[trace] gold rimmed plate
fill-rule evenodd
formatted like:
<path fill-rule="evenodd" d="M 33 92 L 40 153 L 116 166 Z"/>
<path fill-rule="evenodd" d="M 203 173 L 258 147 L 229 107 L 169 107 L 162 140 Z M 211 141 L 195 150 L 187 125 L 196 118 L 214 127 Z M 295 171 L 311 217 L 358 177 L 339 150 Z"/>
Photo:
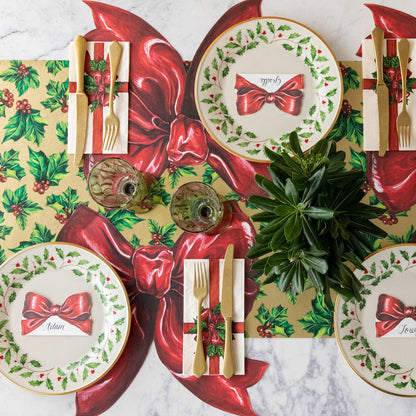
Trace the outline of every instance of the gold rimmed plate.
<path fill-rule="evenodd" d="M 342 353 L 351 367 L 363 380 L 382 391 L 401 396 L 416 396 L 416 323 L 416 244 L 402 244 L 381 249 L 366 259 L 363 263 L 365 270 L 356 270 L 355 274 L 363 285 L 361 292 L 363 300 L 359 302 L 346 302 L 338 296 L 335 309 L 335 334 Z"/>
<path fill-rule="evenodd" d="M 263 151 L 264 145 L 276 151 L 283 148 L 287 145 L 290 132 L 297 131 L 303 151 L 312 147 L 329 132 L 336 120 L 342 104 L 342 79 L 338 62 L 327 44 L 314 32 L 297 22 L 277 17 L 263 17 L 245 21 L 229 29 L 218 37 L 207 50 L 200 63 L 195 82 L 195 95 L 199 115 L 209 133 L 216 141 L 230 152 L 247 159 L 260 162 L 269 162 Z"/>
<path fill-rule="evenodd" d="M 123 351 L 130 330 L 130 308 L 127 293 L 119 277 L 108 263 L 91 251 L 76 245 L 65 243 L 47 243 L 33 246 L 18 253 L 1 265 L 0 272 L 0 373 L 16 385 L 36 393 L 56 395 L 78 391 L 94 383 L 106 374 L 115 363 Z"/>

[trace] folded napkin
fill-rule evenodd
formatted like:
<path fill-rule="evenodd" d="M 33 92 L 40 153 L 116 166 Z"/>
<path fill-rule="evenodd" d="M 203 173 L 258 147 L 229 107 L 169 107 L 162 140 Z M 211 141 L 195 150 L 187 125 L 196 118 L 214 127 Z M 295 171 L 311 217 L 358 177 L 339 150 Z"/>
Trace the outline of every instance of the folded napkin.
<path fill-rule="evenodd" d="M 376 79 L 376 69 L 374 45 L 372 39 L 365 39 L 362 44 L 363 92 L 364 147 L 366 151 L 379 151 L 379 132 L 378 117 L 377 96 L 375 91 Z M 397 39 L 385 39 L 383 48 L 385 81 L 387 76 L 388 81 L 390 105 L 389 108 L 389 141 L 388 150 L 399 150 L 397 133 L 396 128 L 396 119 L 401 110 L 402 96 L 402 92 L 400 86 L 401 80 L 399 60 L 397 56 Z M 410 151 L 416 149 L 416 93 L 412 91 L 408 96 L 407 110 L 412 118 L 411 139 Z M 408 65 L 408 83 L 414 84 L 416 80 L 416 39 L 409 39 L 410 47 L 410 59 Z M 408 148 L 400 150 L 409 150 Z"/>
<path fill-rule="evenodd" d="M 87 42 L 87 48 L 85 70 L 86 75 L 84 89 L 89 99 L 89 107 L 87 137 L 84 153 L 88 154 L 95 153 L 124 154 L 128 153 L 128 118 L 129 100 L 128 93 L 130 44 L 126 42 L 119 42 L 123 46 L 123 51 L 117 74 L 115 90 L 116 96 L 114 100 L 114 111 L 120 122 L 118 138 L 112 151 L 102 151 L 104 127 L 104 121 L 108 113 L 109 92 L 110 84 L 110 67 L 108 49 L 111 42 Z M 76 90 L 76 70 L 74 50 L 71 42 L 70 50 L 69 79 L 68 137 L 68 153 L 73 154 L 75 150 L 76 132 L 76 110 L 73 104 Z"/>
<path fill-rule="evenodd" d="M 193 295 L 194 267 L 195 263 L 203 261 L 209 276 L 209 289 L 207 297 L 203 300 L 203 310 L 201 318 L 207 325 L 202 334 L 207 358 L 207 375 L 215 375 L 222 374 L 224 345 L 224 323 L 220 308 L 222 281 L 223 259 L 198 260 L 194 259 L 185 259 L 184 264 L 184 316 L 183 351 L 183 375 L 192 375 L 193 362 L 196 344 L 196 332 L 197 302 Z M 234 259 L 233 268 L 233 346 L 235 369 L 235 374 L 245 374 L 244 315 L 244 298 L 245 264 L 244 259 Z"/>

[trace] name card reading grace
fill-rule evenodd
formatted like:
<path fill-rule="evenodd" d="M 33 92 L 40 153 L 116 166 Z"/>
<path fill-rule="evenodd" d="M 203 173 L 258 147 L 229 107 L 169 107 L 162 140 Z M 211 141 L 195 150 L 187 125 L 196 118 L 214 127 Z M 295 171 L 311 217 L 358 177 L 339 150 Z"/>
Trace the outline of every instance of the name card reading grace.
<path fill-rule="evenodd" d="M 381 294 L 378 300 L 375 325 L 377 337 L 401 338 L 412 337 L 416 337 L 416 306 L 407 306 L 397 298 L 386 294 Z"/>
<path fill-rule="evenodd" d="M 22 315 L 21 327 L 22 331 L 22 335 L 33 336 L 91 336 L 92 320 L 90 320 L 92 303 L 90 294 L 86 292 L 74 294 L 68 297 L 62 305 L 54 304 L 44 296 L 29 291 L 26 295 Z"/>

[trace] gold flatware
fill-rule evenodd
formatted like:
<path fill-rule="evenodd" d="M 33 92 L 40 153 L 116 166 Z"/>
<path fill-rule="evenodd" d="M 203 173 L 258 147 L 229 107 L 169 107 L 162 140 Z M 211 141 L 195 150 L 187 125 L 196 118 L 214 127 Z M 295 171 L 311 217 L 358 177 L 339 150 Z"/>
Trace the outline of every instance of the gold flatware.
<path fill-rule="evenodd" d="M 84 70 L 85 58 L 87 43 L 83 36 L 80 35 L 75 38 L 73 43 L 75 54 L 76 67 L 77 87 L 75 97 L 76 119 L 76 136 L 74 160 L 74 164 L 81 167 L 83 159 L 85 146 L 87 131 L 88 105 L 88 98 L 84 90 Z"/>
<path fill-rule="evenodd" d="M 397 117 L 396 122 L 397 133 L 398 133 L 400 147 L 410 147 L 411 129 L 411 119 L 406 109 L 407 101 L 406 90 L 407 76 L 407 70 L 409 55 L 410 46 L 408 40 L 403 38 L 404 39 L 400 39 L 397 45 L 398 55 L 400 64 L 402 84 L 402 108 L 400 113 Z"/>
<path fill-rule="evenodd" d="M 193 366 L 193 372 L 197 377 L 201 377 L 207 370 L 207 366 L 204 351 L 202 339 L 201 316 L 202 301 L 204 300 L 208 293 L 208 279 L 205 266 L 202 262 L 199 262 L 194 265 L 194 275 L 193 294 L 197 302 L 197 342 Z"/>
<path fill-rule="evenodd" d="M 115 114 L 113 109 L 114 91 L 115 82 L 120 61 L 122 53 L 122 47 L 120 43 L 114 41 L 109 45 L 110 67 L 111 76 L 110 83 L 109 110 L 109 112 L 104 122 L 104 127 L 103 150 L 112 150 L 115 144 L 118 135 L 119 127 L 119 119 Z"/>
<path fill-rule="evenodd" d="M 383 78 L 383 51 L 384 31 L 379 27 L 375 27 L 372 32 L 372 37 L 374 45 L 375 51 L 377 71 L 377 82 L 376 87 L 378 111 L 379 123 L 379 156 L 383 157 L 388 147 L 389 127 L 389 92 Z"/>
<path fill-rule="evenodd" d="M 233 376 L 235 371 L 234 366 L 234 361 L 232 343 L 232 329 L 233 307 L 233 267 L 234 245 L 230 244 L 227 249 L 224 260 L 223 275 L 221 298 L 221 312 L 225 321 L 225 348 L 224 355 L 223 374 L 227 379 Z"/>

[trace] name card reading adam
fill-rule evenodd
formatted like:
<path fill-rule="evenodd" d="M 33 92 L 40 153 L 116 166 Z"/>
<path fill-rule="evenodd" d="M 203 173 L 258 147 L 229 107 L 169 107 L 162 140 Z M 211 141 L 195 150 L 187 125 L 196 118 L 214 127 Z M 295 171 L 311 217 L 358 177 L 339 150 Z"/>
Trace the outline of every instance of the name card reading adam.
<path fill-rule="evenodd" d="M 416 306 L 407 306 L 398 299 L 392 296 L 384 294 L 380 294 L 377 306 L 375 327 L 377 337 L 388 337 L 393 338 L 416 337 Z"/>
<path fill-rule="evenodd" d="M 26 295 L 22 315 L 21 327 L 22 331 L 22 335 L 35 336 L 86 336 L 91 335 L 92 320 L 90 319 L 92 302 L 90 294 L 86 292 L 74 294 L 68 297 L 62 305 L 54 304 L 44 296 L 29 291 Z"/>
<path fill-rule="evenodd" d="M 240 116 L 256 113 L 266 104 L 273 104 L 280 110 L 292 115 L 298 115 L 301 110 L 303 95 L 303 74 L 236 74 L 235 88 L 237 91 L 237 98 L 236 103 L 237 111 Z"/>

